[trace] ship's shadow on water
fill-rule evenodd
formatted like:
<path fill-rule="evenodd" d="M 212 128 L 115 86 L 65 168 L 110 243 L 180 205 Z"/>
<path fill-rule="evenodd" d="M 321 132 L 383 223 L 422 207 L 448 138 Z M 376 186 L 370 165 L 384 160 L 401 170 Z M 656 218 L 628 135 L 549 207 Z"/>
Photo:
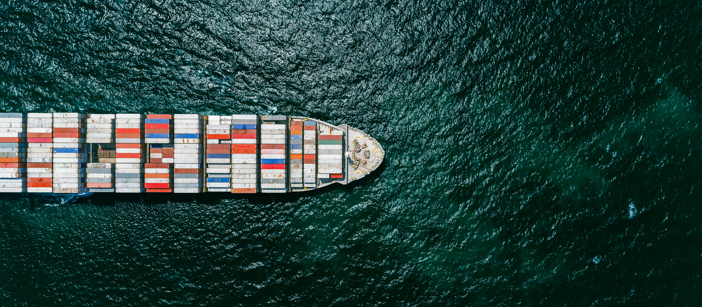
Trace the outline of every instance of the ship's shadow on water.
<path fill-rule="evenodd" d="M 212 205 L 216 205 L 220 204 L 222 200 L 248 200 L 250 204 L 265 205 L 279 203 L 295 202 L 304 197 L 313 197 L 339 190 L 351 193 L 355 188 L 369 184 L 379 178 L 384 172 L 386 168 L 386 163 L 384 160 L 378 168 L 365 177 L 346 185 L 336 184 L 330 185 L 322 188 L 304 192 L 294 192 L 282 194 L 251 194 L 211 193 L 193 194 L 155 193 L 151 194 L 147 193 L 136 194 L 100 193 L 96 193 L 86 197 L 76 199 L 73 203 L 78 204 L 84 204 L 100 206 L 113 206 L 119 203 L 136 203 L 151 204 L 155 205 L 159 204 L 176 203 L 192 203 Z M 32 197 L 32 194 L 26 197 Z M 36 200 L 34 202 L 38 204 Z"/>

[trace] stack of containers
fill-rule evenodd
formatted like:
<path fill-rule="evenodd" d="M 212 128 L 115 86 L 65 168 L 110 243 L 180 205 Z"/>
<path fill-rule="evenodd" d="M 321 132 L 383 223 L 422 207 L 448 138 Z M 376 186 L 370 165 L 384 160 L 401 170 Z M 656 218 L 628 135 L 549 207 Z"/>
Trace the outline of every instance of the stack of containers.
<path fill-rule="evenodd" d="M 202 136 L 202 116 L 197 114 L 177 114 L 172 117 L 174 117 L 174 176 L 173 193 L 201 193 L 202 191 Z"/>
<path fill-rule="evenodd" d="M 262 193 L 287 193 L 286 157 L 286 152 L 287 116 L 262 116 L 261 135 L 261 189 Z"/>
<path fill-rule="evenodd" d="M 53 113 L 53 178 L 52 183 L 53 189 L 53 193 L 81 193 L 85 191 L 85 165 L 87 161 L 87 156 L 85 150 L 84 126 L 85 120 L 85 115 L 76 113 Z"/>
<path fill-rule="evenodd" d="M 0 113 L 0 192 L 15 192 L 19 193 L 26 192 L 25 164 L 26 160 L 26 148 L 24 143 L 25 135 L 25 118 L 23 114 L 19 113 Z"/>
<path fill-rule="evenodd" d="M 258 169 L 257 165 L 258 127 L 258 116 L 254 115 L 232 115 L 232 129 L 231 134 L 232 150 L 231 193 L 257 193 Z M 285 134 L 283 134 L 282 142 L 284 147 Z"/>
<path fill-rule="evenodd" d="M 27 113 L 27 192 L 32 193 L 50 193 L 54 190 L 52 188 L 53 174 L 53 155 L 52 151 L 53 147 L 53 117 L 51 113 Z"/>
<path fill-rule="evenodd" d="M 86 188 L 91 192 L 115 192 L 114 183 L 114 158 L 100 158 L 100 153 L 98 153 L 99 161 L 88 161 L 87 168 Z M 99 144 L 114 144 L 114 124 L 115 114 L 89 114 L 87 121 L 86 143 Z"/>
<path fill-rule="evenodd" d="M 143 166 L 142 168 L 144 149 L 142 127 L 143 129 L 143 115 L 139 114 L 116 114 L 115 125 L 116 158 L 115 171 L 115 189 L 117 193 L 139 193 L 143 192 L 142 184 Z"/>
<path fill-rule="evenodd" d="M 299 190 L 303 189 L 303 142 L 304 120 L 300 119 L 293 119 L 290 124 L 290 185 L 293 190 Z"/>
<path fill-rule="evenodd" d="M 304 121 L 304 142 L 303 146 L 304 152 L 304 188 L 316 188 L 316 164 L 317 130 L 316 121 Z"/>
<path fill-rule="evenodd" d="M 231 192 L 230 180 L 231 174 L 231 138 L 232 116 L 208 116 L 206 130 L 206 188 L 208 192 Z"/>
<path fill-rule="evenodd" d="M 343 131 L 332 127 L 328 125 L 320 124 L 318 140 L 318 176 L 321 183 L 327 183 L 337 179 L 343 179 L 343 172 L 342 168 L 343 158 Z"/>
<path fill-rule="evenodd" d="M 145 140 L 150 147 L 150 155 L 152 151 L 161 152 L 161 158 L 154 158 L 150 157 L 149 162 L 144 165 L 145 171 L 144 187 L 147 193 L 152 192 L 172 192 L 171 177 L 172 179 L 173 148 L 163 148 L 163 144 L 171 144 L 171 127 L 172 115 L 168 114 L 148 114 L 145 123 Z"/>

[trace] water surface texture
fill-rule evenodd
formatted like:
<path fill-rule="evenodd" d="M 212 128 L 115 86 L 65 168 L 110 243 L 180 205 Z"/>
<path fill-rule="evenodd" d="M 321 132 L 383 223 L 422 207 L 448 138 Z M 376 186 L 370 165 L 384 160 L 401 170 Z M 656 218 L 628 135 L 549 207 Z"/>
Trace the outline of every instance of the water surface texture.
<path fill-rule="evenodd" d="M 0 112 L 271 114 L 308 116 L 336 124 L 350 124 L 377 138 L 388 154 L 382 167 L 370 177 L 352 186 L 288 196 L 94 196 L 63 204 L 57 199 L 0 195 L 0 306 L 228 306 L 249 305 L 344 306 L 609 306 L 702 305 L 702 151 L 699 143 L 702 138 L 702 6 L 696 1 L 412 1 L 61 0 L 0 0 Z"/>

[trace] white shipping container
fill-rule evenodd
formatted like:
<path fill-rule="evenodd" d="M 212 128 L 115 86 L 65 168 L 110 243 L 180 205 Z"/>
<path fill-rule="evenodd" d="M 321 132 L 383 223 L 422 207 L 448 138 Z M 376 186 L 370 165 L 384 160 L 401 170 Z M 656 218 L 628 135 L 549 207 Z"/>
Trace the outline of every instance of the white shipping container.
<path fill-rule="evenodd" d="M 193 183 L 195 184 L 200 182 L 200 178 L 174 178 L 174 183 Z"/>
<path fill-rule="evenodd" d="M 257 140 L 255 139 L 233 139 L 231 140 L 232 144 L 257 144 Z M 273 141 L 269 144 L 277 144 L 277 143 L 279 140 L 270 140 Z M 281 144 L 284 144 L 284 140 L 280 140 L 280 145 Z"/>
<path fill-rule="evenodd" d="M 262 189 L 286 189 L 285 184 L 278 184 L 262 183 L 261 186 Z"/>
<path fill-rule="evenodd" d="M 198 114 L 174 114 L 173 117 L 175 119 L 199 119 L 201 116 Z"/>
<path fill-rule="evenodd" d="M 147 183 L 170 183 L 170 178 L 144 178 L 144 182 Z"/>
<path fill-rule="evenodd" d="M 232 174 L 231 177 L 233 179 L 257 179 L 259 174 L 253 173 L 249 174 Z"/>
<path fill-rule="evenodd" d="M 119 188 L 123 187 L 124 188 L 141 188 L 142 184 L 143 183 L 128 183 L 116 182 L 115 185 L 115 187 Z"/>
<path fill-rule="evenodd" d="M 238 114 L 236 115 L 231 115 L 231 118 L 234 120 L 238 119 L 241 120 L 257 120 L 259 116 L 255 115 L 251 115 L 245 114 L 247 115 Z"/>
<path fill-rule="evenodd" d="M 270 130 L 284 130 L 286 129 L 286 125 L 284 124 L 262 124 L 260 126 L 263 131 L 263 129 Z"/>
<path fill-rule="evenodd" d="M 258 165 L 257 167 L 256 163 L 253 163 L 249 164 L 233 164 L 231 167 L 234 169 L 257 169 Z"/>
<path fill-rule="evenodd" d="M 255 189 L 256 188 L 256 184 L 231 184 L 231 187 L 234 189 L 242 188 L 246 188 Z"/>
<path fill-rule="evenodd" d="M 128 138 L 130 139 L 124 138 L 117 138 L 116 141 L 116 143 L 130 144 L 137 144 L 142 143 L 142 139 L 134 138 Z"/>
<path fill-rule="evenodd" d="M 123 119 L 139 119 L 143 117 L 143 115 L 141 114 L 116 114 L 116 118 L 118 119 L 122 118 Z"/>
<path fill-rule="evenodd" d="M 201 143 L 201 140 L 199 139 L 186 139 L 176 138 L 173 143 L 176 144 L 197 144 Z"/>
<path fill-rule="evenodd" d="M 144 150 L 140 148 L 116 148 L 116 153 L 143 153 Z"/>
<path fill-rule="evenodd" d="M 54 128 L 38 127 L 33 127 L 29 126 L 31 127 L 27 127 L 27 133 L 52 133 L 53 129 Z"/>
<path fill-rule="evenodd" d="M 198 169 L 200 168 L 199 164 L 191 163 L 185 163 L 181 164 L 174 164 L 174 168 L 187 169 Z"/>
<path fill-rule="evenodd" d="M 231 162 L 231 160 L 230 159 L 222 158 L 207 158 L 206 161 L 206 163 L 210 163 L 217 164 L 217 163 L 222 164 L 230 164 Z"/>
<path fill-rule="evenodd" d="M 253 164 L 257 163 L 256 159 L 232 159 L 232 164 Z"/>
<path fill-rule="evenodd" d="M 129 164 L 136 163 L 143 163 L 144 161 L 144 159 L 140 158 L 116 158 L 116 163 L 121 164 L 125 164 L 125 163 Z"/>

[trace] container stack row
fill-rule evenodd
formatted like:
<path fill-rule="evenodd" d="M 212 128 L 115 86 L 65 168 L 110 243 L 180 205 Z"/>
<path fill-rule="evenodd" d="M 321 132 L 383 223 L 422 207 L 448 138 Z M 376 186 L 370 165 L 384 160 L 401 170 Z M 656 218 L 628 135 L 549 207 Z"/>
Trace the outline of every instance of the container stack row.
<path fill-rule="evenodd" d="M 290 133 L 289 148 L 290 160 L 289 164 L 290 174 L 290 186 L 292 190 L 303 190 L 303 142 L 304 120 L 300 119 L 294 119 L 290 121 Z"/>
<path fill-rule="evenodd" d="M 145 140 L 149 147 L 149 162 L 144 165 L 144 187 L 147 193 L 155 192 L 166 193 L 173 192 L 172 180 L 174 156 L 173 144 L 171 142 L 171 133 L 172 115 L 168 114 L 149 114 L 145 120 Z"/>
<path fill-rule="evenodd" d="M 27 120 L 27 193 L 52 193 L 53 169 L 53 117 L 51 113 L 27 113 Z"/>
<path fill-rule="evenodd" d="M 232 161 L 231 180 L 231 193 L 257 193 L 258 171 L 257 159 L 258 143 L 258 116 L 254 115 L 232 115 L 232 128 L 231 132 L 232 152 L 231 157 Z"/>
<path fill-rule="evenodd" d="M 140 114 L 116 114 L 115 125 L 116 158 L 115 171 L 115 188 L 117 193 L 139 193 L 143 192 L 143 167 L 145 147 L 144 143 L 143 124 L 144 116 Z"/>
<path fill-rule="evenodd" d="M 86 172 L 86 188 L 91 192 L 115 192 L 114 181 L 114 165 L 116 161 L 116 154 L 114 144 L 114 126 L 115 114 L 90 114 L 86 121 L 87 132 L 86 133 L 86 148 L 88 151 L 88 160 Z"/>
<path fill-rule="evenodd" d="M 231 136 L 232 120 L 232 116 L 207 116 L 206 135 L 206 191 L 211 192 L 231 192 L 231 188 L 230 184 L 231 178 L 231 157 L 232 141 Z"/>
<path fill-rule="evenodd" d="M 287 116 L 277 116 L 266 115 L 262 116 L 261 133 L 261 193 L 287 193 L 286 153 L 287 127 Z"/>
<path fill-rule="evenodd" d="M 19 193 L 26 192 L 26 157 L 25 136 L 26 120 L 23 114 L 19 113 L 0 113 L 0 192 L 10 192 Z"/>
<path fill-rule="evenodd" d="M 173 189 L 174 193 L 202 193 L 202 168 L 203 164 L 202 135 L 203 131 L 202 120 L 202 116 L 195 114 L 175 114 L 174 119 L 174 187 Z"/>
<path fill-rule="evenodd" d="M 321 184 L 328 183 L 337 180 L 343 179 L 343 131 L 328 125 L 320 123 L 319 127 L 318 142 L 318 177 Z"/>
<path fill-rule="evenodd" d="M 303 146 L 304 152 L 304 188 L 317 188 L 316 175 L 317 174 L 316 167 L 317 141 L 317 123 L 314 121 L 304 121 L 304 142 Z"/>
<path fill-rule="evenodd" d="M 77 113 L 53 113 L 53 179 L 52 181 L 53 193 L 80 193 L 85 192 L 85 180 L 87 156 L 85 149 L 85 115 Z"/>

